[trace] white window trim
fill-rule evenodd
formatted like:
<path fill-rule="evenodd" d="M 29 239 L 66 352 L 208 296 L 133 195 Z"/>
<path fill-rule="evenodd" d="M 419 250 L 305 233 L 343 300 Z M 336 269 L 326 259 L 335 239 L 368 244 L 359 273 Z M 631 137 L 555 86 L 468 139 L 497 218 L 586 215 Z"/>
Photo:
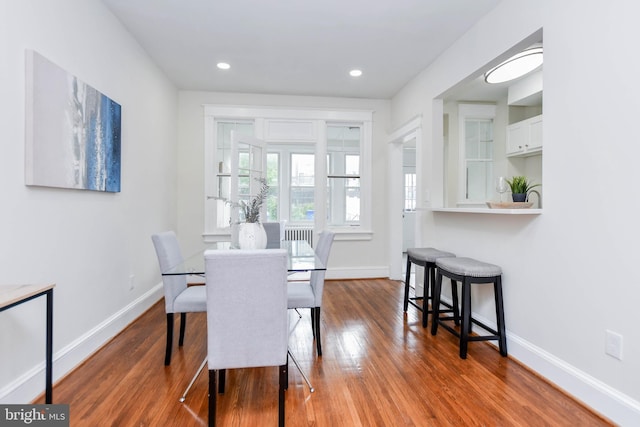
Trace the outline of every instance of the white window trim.
<path fill-rule="evenodd" d="M 218 228 L 216 224 L 215 209 L 215 183 L 215 172 L 214 163 L 217 145 L 217 135 L 215 124 L 217 120 L 254 120 L 254 131 L 257 138 L 265 139 L 266 121 L 272 119 L 280 120 L 307 121 L 312 122 L 317 132 L 316 145 L 316 170 L 324 173 L 316 173 L 316 186 L 314 230 L 329 228 L 336 233 L 336 240 L 372 240 L 372 176 L 371 172 L 372 134 L 372 126 L 373 110 L 336 110 L 308 109 L 250 106 L 204 105 L 204 184 L 205 196 L 204 208 L 205 214 L 203 238 L 205 242 L 225 241 L 230 238 L 229 228 Z M 361 168 L 361 211 L 360 224 L 356 226 L 338 227 L 328 226 L 326 222 L 326 125 L 336 123 L 359 123 L 362 127 Z"/>
<path fill-rule="evenodd" d="M 476 119 L 491 119 L 495 121 L 496 113 L 496 106 L 487 104 L 458 104 L 458 111 L 459 139 L 460 143 L 458 148 L 459 152 L 458 169 L 458 197 L 457 206 L 475 205 L 479 202 L 467 200 L 466 195 L 466 176 L 465 178 L 466 167 L 465 160 L 466 160 L 465 127 L 465 121 L 467 118 Z"/>

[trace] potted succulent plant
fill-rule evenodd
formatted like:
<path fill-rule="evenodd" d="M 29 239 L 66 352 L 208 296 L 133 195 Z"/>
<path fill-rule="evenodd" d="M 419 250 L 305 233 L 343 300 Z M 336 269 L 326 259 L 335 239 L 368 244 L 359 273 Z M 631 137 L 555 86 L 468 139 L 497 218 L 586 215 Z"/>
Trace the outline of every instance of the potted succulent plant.
<path fill-rule="evenodd" d="M 514 202 L 523 202 L 527 201 L 529 192 L 534 188 L 540 186 L 540 184 L 534 184 L 530 181 L 524 176 L 515 176 L 510 180 L 506 179 L 512 191 L 512 198 Z"/>

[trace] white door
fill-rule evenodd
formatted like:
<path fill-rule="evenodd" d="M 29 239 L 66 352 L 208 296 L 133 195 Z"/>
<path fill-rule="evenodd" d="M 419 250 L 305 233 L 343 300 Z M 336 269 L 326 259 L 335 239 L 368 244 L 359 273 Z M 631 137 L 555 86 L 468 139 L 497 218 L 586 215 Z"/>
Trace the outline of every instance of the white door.
<path fill-rule="evenodd" d="M 407 251 L 407 249 L 415 247 L 415 211 L 403 211 L 403 245 L 402 249 L 403 253 Z"/>
<path fill-rule="evenodd" d="M 260 192 L 261 185 L 260 179 L 266 178 L 266 145 L 265 141 L 249 136 L 238 134 L 232 131 L 231 134 L 231 156 L 230 199 L 234 202 L 239 203 L 243 201 L 247 203 Z M 232 223 L 242 220 L 239 216 L 239 210 L 237 206 L 233 206 L 231 214 Z M 263 212 L 266 208 L 263 204 L 261 215 L 263 219 L 267 213 Z"/>
<path fill-rule="evenodd" d="M 402 223 L 403 229 L 403 245 L 402 249 L 404 253 L 409 248 L 415 247 L 415 220 L 416 198 L 416 142 L 415 138 L 411 138 L 403 143 L 403 186 L 401 190 L 403 195 L 403 219 Z"/>

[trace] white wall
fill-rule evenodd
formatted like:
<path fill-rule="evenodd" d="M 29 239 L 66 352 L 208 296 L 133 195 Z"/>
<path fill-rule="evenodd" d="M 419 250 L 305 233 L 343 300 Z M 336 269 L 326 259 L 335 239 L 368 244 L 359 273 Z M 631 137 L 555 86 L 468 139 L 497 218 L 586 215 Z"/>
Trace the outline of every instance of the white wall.
<path fill-rule="evenodd" d="M 389 100 L 381 100 L 245 94 L 180 91 L 179 99 L 179 137 L 180 141 L 178 159 L 179 180 L 178 201 L 178 233 L 184 240 L 185 251 L 195 252 L 203 247 L 202 236 L 204 229 L 204 134 L 203 104 L 289 107 L 310 108 L 373 110 L 373 145 L 372 150 L 373 166 L 373 214 L 372 219 L 373 237 L 372 241 L 335 241 L 331 253 L 327 277 L 388 277 L 387 228 L 388 220 L 387 197 L 387 176 L 386 157 L 387 149 L 386 136 L 389 130 Z"/>
<path fill-rule="evenodd" d="M 640 151 L 636 138 L 637 115 L 640 110 L 640 59 L 634 54 L 640 34 L 636 21 L 640 8 L 635 1 L 594 2 L 541 0 L 536 2 L 514 0 L 503 2 L 392 99 L 392 123 L 396 127 L 417 114 L 423 114 L 425 142 L 419 153 L 432 168 L 421 175 L 421 185 L 435 197 L 441 196 L 442 149 L 433 143 L 432 129 L 439 129 L 433 118 L 431 100 L 543 26 L 545 55 L 544 76 L 544 156 L 543 163 L 544 213 L 539 216 L 517 216 L 423 212 L 422 220 L 426 243 L 447 250 L 503 266 L 506 315 L 510 354 L 539 372 L 611 419 L 623 425 L 640 425 L 640 335 L 637 331 L 637 303 L 640 299 L 640 287 L 633 273 L 639 259 L 636 241 L 640 233 L 638 217 L 639 200 L 631 186 Z M 606 329 L 624 335 L 623 360 L 614 359 L 604 353 Z M 476 313 L 493 320 L 490 292 L 474 293 Z"/>
<path fill-rule="evenodd" d="M 202 103 L 372 109 L 374 113 L 374 239 L 370 242 L 338 242 L 332 255 L 330 267 L 362 272 L 388 265 L 386 133 L 422 113 L 425 144 L 417 150 L 428 167 L 420 183 L 436 199 L 442 196 L 442 149 L 432 144 L 432 99 L 538 29 L 544 27 L 545 64 L 544 213 L 536 217 L 421 213 L 422 240 L 436 246 L 503 266 L 510 353 L 617 422 L 630 425 L 640 423 L 640 345 L 634 317 L 640 292 L 632 272 L 639 258 L 634 242 L 640 231 L 637 215 L 639 201 L 624 183 L 631 179 L 639 149 L 634 138 L 636 113 L 640 110 L 639 61 L 633 54 L 640 31 L 634 21 L 640 9 L 633 1 L 598 2 L 509 0 L 500 5 L 393 99 L 390 110 L 388 101 L 188 92 L 179 95 L 125 30 L 97 0 L 0 0 L 0 136 L 1 140 L 0 171 L 4 202 L 0 211 L 0 283 L 55 282 L 54 353 L 54 378 L 59 378 L 160 296 L 157 264 L 149 236 L 157 230 L 176 228 L 186 251 L 200 248 L 203 225 L 203 148 Z M 24 186 L 24 49 L 33 49 L 120 103 L 123 111 L 122 193 L 109 194 Z M 34 301 L 0 314 L 0 348 L 4 349 L 0 369 L 0 402 L 28 402 L 44 390 L 44 301 Z M 624 335 L 624 358 L 620 362 L 604 354 L 604 332 L 609 329 Z M 491 304 L 475 304 L 478 314 L 491 319 Z M 129 275 L 135 275 L 135 290 L 129 291 Z M 581 188 L 568 185 L 577 180 L 589 183 Z M 483 291 L 473 296 L 488 301 L 489 295 Z"/>
<path fill-rule="evenodd" d="M 54 283 L 54 382 L 160 297 L 160 277 L 150 236 L 154 231 L 176 227 L 176 187 L 177 91 L 151 62 L 145 53 L 103 5 L 98 0 L 0 0 L 0 119 L 0 180 L 2 187 L 0 220 L 0 284 Z M 122 105 L 122 159 L 121 192 L 116 194 L 24 186 L 25 49 L 33 49 Z M 0 313 L 0 347 L 3 353 L 0 368 L 0 403 L 28 403 L 44 390 L 44 348 L 45 310 L 44 297 Z M 133 291 L 129 289 L 129 277 L 135 275 Z M 158 354 L 159 365 L 163 356 Z"/>

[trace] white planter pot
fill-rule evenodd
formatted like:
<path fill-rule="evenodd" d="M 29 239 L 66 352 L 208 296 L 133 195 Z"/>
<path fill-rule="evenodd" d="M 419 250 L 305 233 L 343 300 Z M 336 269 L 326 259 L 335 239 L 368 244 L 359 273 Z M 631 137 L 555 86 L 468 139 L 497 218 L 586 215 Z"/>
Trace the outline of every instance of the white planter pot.
<path fill-rule="evenodd" d="M 238 242 L 240 249 L 265 249 L 267 245 L 267 235 L 261 223 L 240 223 L 238 226 Z"/>

